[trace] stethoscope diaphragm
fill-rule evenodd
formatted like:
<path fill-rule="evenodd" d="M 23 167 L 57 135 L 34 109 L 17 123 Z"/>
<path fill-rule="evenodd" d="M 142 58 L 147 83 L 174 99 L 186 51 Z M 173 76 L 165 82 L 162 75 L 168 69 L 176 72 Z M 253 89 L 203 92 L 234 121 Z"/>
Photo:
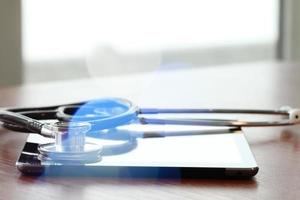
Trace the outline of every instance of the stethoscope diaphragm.
<path fill-rule="evenodd" d="M 39 145 L 38 150 L 39 152 L 38 159 L 42 161 L 47 161 L 62 162 L 81 163 L 85 163 L 96 162 L 101 160 L 101 152 L 103 148 L 101 145 L 94 143 L 86 142 L 86 134 L 90 129 L 91 125 L 86 122 L 58 122 L 51 125 L 53 132 L 55 136 L 55 143 L 51 143 L 43 144 Z"/>
<path fill-rule="evenodd" d="M 38 154 L 38 159 L 42 161 L 51 161 L 59 163 L 66 163 L 68 162 L 73 164 L 76 163 L 81 164 L 92 163 L 97 162 L 101 160 L 101 157 L 102 147 L 97 144 L 90 143 L 86 143 L 83 148 L 83 150 L 77 151 L 64 151 L 54 143 L 48 143 L 46 144 L 42 144 L 38 146 L 39 156 Z"/>

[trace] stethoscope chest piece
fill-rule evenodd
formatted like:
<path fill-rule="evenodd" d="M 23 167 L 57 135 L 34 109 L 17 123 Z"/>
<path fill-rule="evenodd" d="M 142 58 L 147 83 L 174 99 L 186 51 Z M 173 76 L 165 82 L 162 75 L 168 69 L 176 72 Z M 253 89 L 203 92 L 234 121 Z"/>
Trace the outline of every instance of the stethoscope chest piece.
<path fill-rule="evenodd" d="M 42 161 L 55 162 L 72 163 L 72 164 L 76 163 L 81 164 L 95 162 L 100 161 L 101 159 L 102 146 L 97 144 L 86 142 L 86 134 L 90 129 L 90 124 L 86 122 L 59 122 L 52 125 L 52 130 L 55 135 L 55 143 L 51 143 L 43 144 L 39 145 L 38 149 L 39 153 L 38 158 Z"/>

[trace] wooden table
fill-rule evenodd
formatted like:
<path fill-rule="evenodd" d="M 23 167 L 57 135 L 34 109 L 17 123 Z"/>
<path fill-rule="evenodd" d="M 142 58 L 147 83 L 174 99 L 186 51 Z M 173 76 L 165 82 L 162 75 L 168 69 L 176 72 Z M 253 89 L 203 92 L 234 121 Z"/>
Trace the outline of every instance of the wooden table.
<path fill-rule="evenodd" d="M 226 199 L 295 199 L 300 198 L 300 126 L 280 128 L 259 128 L 245 129 L 246 136 L 260 168 L 259 172 L 254 179 L 246 180 L 220 180 L 212 179 L 190 180 L 106 179 L 90 177 L 81 178 L 67 177 L 62 178 L 48 177 L 34 177 L 22 176 L 15 167 L 15 163 L 26 139 L 26 135 L 13 133 L 0 128 L 0 199 L 138 199 Z M 0 89 L 0 107 L 15 106 L 38 106 L 61 103 L 65 103 L 107 96 L 115 96 L 128 98 L 142 106 L 192 107 L 265 108 L 277 108 L 283 105 L 289 105 L 293 107 L 300 107 L 300 65 L 295 64 L 261 63 L 253 63 L 195 69 L 182 69 L 174 71 L 163 71 L 158 69 L 150 74 L 141 74 L 64 82 L 59 82 Z"/>

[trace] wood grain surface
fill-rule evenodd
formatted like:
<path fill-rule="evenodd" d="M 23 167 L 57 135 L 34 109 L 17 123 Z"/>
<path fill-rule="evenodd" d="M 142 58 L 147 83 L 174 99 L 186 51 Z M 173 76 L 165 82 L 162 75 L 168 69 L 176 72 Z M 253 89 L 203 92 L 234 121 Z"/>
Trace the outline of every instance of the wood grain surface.
<path fill-rule="evenodd" d="M 293 127 L 273 128 L 252 128 L 244 129 L 246 136 L 260 169 L 255 178 L 249 180 L 189 179 L 178 180 L 132 179 L 114 179 L 94 177 L 37 177 L 23 176 L 14 166 L 26 139 L 26 135 L 21 133 L 13 133 L 0 128 L 0 199 L 97 199 L 195 199 L 300 199 L 300 126 Z M 0 88 L 0 107 L 31 106 L 38 106 L 61 103 L 66 103 L 108 96 L 114 96 L 127 98 L 142 106 L 169 107 L 190 107 L 265 108 L 274 109 L 284 105 L 289 105 L 293 107 L 300 107 L 300 65 L 284 63 L 251 63 L 195 69 L 182 69 L 174 71 L 162 71 L 158 69 L 153 73 L 72 81 L 48 83 L 10 88 Z"/>

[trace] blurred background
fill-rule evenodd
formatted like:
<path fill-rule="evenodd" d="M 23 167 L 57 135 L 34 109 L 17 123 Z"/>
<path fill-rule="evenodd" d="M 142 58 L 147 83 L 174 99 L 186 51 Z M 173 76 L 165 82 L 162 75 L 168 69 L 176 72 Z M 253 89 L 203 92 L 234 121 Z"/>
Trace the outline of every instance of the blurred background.
<path fill-rule="evenodd" d="M 300 15 L 297 11 L 300 6 L 300 1 L 294 0 L 228 0 L 224 1 L 212 0 L 112 0 L 108 1 L 102 0 L 0 0 L 0 86 L 35 83 L 39 82 L 88 78 L 147 72 L 158 70 L 173 70 L 194 67 L 215 67 L 232 63 L 289 61 L 296 62 L 300 57 Z"/>

